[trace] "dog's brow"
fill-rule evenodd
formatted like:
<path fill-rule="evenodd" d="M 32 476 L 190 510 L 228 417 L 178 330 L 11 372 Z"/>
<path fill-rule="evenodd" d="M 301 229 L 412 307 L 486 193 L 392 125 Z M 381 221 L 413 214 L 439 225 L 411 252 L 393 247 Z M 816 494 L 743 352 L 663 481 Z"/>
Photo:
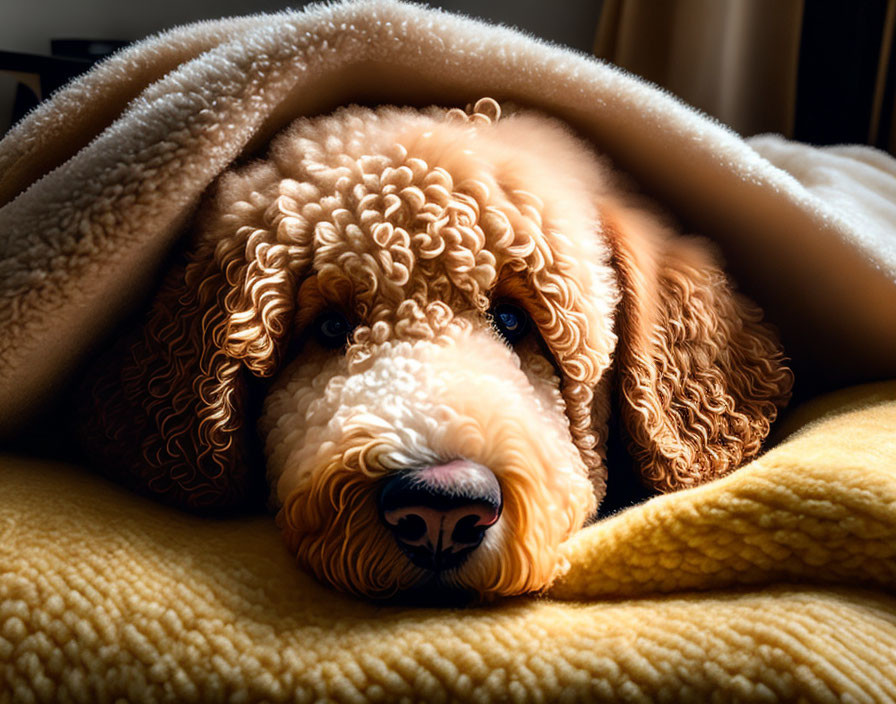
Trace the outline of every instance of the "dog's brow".
<path fill-rule="evenodd" d="M 297 294 L 296 329 L 302 330 L 308 325 L 322 312 L 327 308 L 329 304 L 320 289 L 317 276 L 312 274 L 303 280 L 300 285 Z"/>

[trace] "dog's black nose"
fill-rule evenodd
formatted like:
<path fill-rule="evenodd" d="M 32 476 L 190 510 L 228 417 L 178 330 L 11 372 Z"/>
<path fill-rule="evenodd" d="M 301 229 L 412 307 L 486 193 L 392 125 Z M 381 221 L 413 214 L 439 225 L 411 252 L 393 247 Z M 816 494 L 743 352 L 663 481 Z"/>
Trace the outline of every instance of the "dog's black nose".
<path fill-rule="evenodd" d="M 502 502 L 500 486 L 494 474 L 483 466 L 463 460 L 456 460 L 445 464 L 397 473 L 386 480 L 379 493 L 379 509 L 382 520 L 392 532 L 398 544 L 415 565 L 435 571 L 447 570 L 458 566 L 480 545 L 487 529 L 496 523 L 501 513 Z"/>

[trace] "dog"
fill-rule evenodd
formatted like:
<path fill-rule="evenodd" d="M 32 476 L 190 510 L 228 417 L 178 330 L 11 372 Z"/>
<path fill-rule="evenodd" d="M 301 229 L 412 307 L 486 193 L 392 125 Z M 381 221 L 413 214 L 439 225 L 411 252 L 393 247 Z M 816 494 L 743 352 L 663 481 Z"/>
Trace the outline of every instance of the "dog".
<path fill-rule="evenodd" d="M 201 208 L 190 246 L 170 272 L 137 333 L 102 363 L 91 388 L 87 447 L 91 457 L 138 490 L 194 511 L 237 507 L 256 491 L 262 455 L 273 509 L 287 545 L 301 566 L 340 590 L 381 599 L 429 584 L 462 590 L 485 599 L 544 590 L 563 567 L 558 546 L 592 519 L 605 492 L 607 427 L 612 414 L 620 414 L 642 482 L 661 493 L 691 487 L 728 473 L 754 456 L 790 392 L 792 377 L 779 343 L 757 307 L 734 291 L 707 242 L 677 234 L 657 208 L 620 187 L 609 166 L 563 122 L 486 98 L 466 110 L 345 107 L 328 116 L 300 119 L 272 142 L 268 157 L 224 173 Z"/>

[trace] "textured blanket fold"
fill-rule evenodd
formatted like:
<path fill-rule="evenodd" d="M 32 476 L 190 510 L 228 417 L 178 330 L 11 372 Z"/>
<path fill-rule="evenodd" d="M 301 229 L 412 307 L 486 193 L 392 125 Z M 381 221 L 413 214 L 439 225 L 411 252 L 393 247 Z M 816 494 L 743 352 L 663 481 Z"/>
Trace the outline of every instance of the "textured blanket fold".
<path fill-rule="evenodd" d="M 896 382 L 834 394 L 815 411 L 823 416 L 742 470 L 684 494 L 669 495 L 583 530 L 567 542 L 567 555 L 574 566 L 553 589 L 552 594 L 572 598 L 606 598 L 685 590 L 797 581 L 876 586 L 893 591 L 896 580 Z"/>
<path fill-rule="evenodd" d="M 336 593 L 295 569 L 269 518 L 215 521 L 188 516 L 139 499 L 76 468 L 7 457 L 0 462 L 0 654 L 0 702 L 45 700 L 112 701 L 121 696 L 132 701 L 397 701 L 403 698 L 430 701 L 709 701 L 892 701 L 896 696 L 896 598 L 892 597 L 896 564 L 896 382 L 826 399 L 802 416 L 815 419 L 775 449 L 731 477 L 702 488 L 658 498 L 581 532 L 566 545 L 570 569 L 545 598 L 521 598 L 470 609 L 417 609 L 375 605 Z"/>
<path fill-rule="evenodd" d="M 335 593 L 296 569 L 269 516 L 217 522 L 183 515 L 133 496 L 74 467 L 9 456 L 0 458 L 0 701 L 279 701 L 489 700 L 678 701 L 732 700 L 893 701 L 896 690 L 896 383 L 890 381 L 830 396 L 793 415 L 783 443 L 725 480 L 651 501 L 579 532 L 563 547 L 570 566 L 546 595 L 464 610 L 424 610 L 377 606 Z M 818 150 L 765 135 L 749 143 L 655 88 L 607 65 L 505 30 L 399 2 L 364 0 L 287 13 L 196 24 L 150 38 L 105 62 L 46 102 L 0 141 L 0 434 L 12 435 L 152 285 L 210 183 L 235 160 L 261 153 L 271 136 L 295 118 L 351 103 L 461 106 L 485 95 L 534 106 L 568 121 L 694 230 L 718 242 L 736 279 L 779 327 L 799 378 L 815 389 L 896 377 L 896 166 L 887 156 L 863 148 Z"/>

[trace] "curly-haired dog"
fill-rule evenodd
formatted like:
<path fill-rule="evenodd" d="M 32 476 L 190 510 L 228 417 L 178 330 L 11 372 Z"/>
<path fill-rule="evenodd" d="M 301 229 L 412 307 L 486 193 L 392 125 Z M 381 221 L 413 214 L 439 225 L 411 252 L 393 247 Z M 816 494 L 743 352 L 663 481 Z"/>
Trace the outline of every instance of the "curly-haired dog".
<path fill-rule="evenodd" d="M 605 489 L 604 448 L 613 387 L 643 480 L 662 492 L 687 487 L 726 473 L 755 455 L 792 383 L 776 343 L 753 305 L 733 293 L 704 242 L 674 235 L 658 216 L 621 193 L 590 149 L 558 122 L 522 109 L 499 119 L 498 104 L 484 98 L 473 111 L 345 108 L 330 116 L 300 120 L 274 142 L 268 158 L 224 175 L 205 209 L 185 262 L 171 273 L 139 334 L 97 385 L 92 452 L 136 487 L 192 509 L 235 505 L 251 492 L 253 432 L 259 428 L 279 526 L 301 565 L 340 589 L 380 598 L 423 583 L 440 583 L 486 596 L 517 594 L 548 586 L 559 567 L 558 546 L 593 515 Z M 251 380 L 268 379 L 256 419 L 250 392 L 259 385 Z"/>

